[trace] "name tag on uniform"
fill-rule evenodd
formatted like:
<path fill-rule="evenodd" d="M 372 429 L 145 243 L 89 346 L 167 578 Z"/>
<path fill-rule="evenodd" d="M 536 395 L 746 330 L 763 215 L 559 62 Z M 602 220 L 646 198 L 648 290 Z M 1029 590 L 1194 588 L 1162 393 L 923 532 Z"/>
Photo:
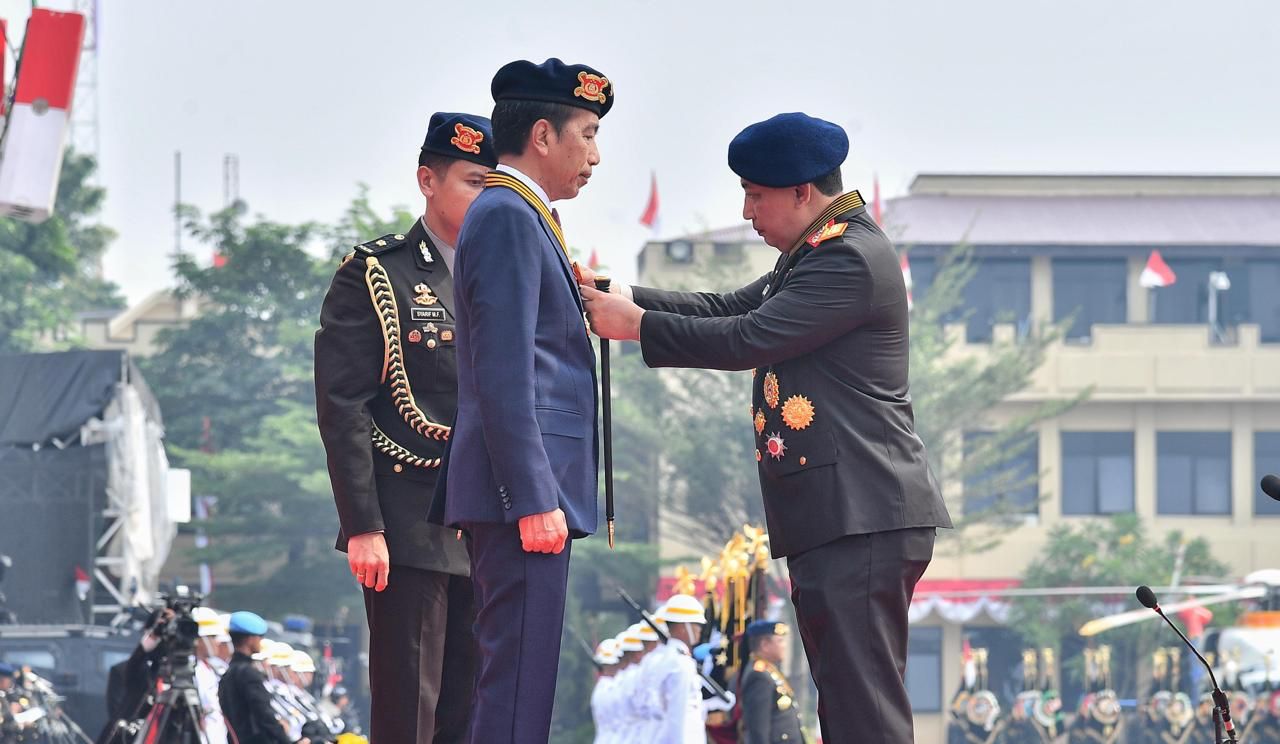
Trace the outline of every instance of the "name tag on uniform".
<path fill-rule="evenodd" d="M 441 308 L 410 307 L 411 315 L 411 320 L 415 322 L 442 322 L 446 320 L 445 310 Z"/>

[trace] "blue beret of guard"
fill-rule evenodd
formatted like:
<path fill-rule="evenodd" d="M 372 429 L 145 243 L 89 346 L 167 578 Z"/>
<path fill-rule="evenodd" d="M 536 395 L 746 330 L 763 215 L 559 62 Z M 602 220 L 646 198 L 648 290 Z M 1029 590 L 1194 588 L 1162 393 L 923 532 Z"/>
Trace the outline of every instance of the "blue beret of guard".
<path fill-rule="evenodd" d="M 614 103 L 614 85 L 604 74 L 589 66 L 578 64 L 567 64 L 556 58 L 551 58 L 540 64 L 521 59 L 501 67 L 492 80 L 491 92 L 495 102 L 507 100 L 522 100 L 558 103 L 590 110 L 603 119 Z"/>
<path fill-rule="evenodd" d="M 490 168 L 496 167 L 497 159 L 490 120 L 485 117 L 461 113 L 437 112 L 431 116 L 422 151 L 447 157 L 471 161 Z"/>
<path fill-rule="evenodd" d="M 255 613 L 247 611 L 238 611 L 231 614 L 229 621 L 229 632 L 238 634 L 264 636 L 268 631 L 268 626 L 265 620 Z"/>
<path fill-rule="evenodd" d="M 789 628 L 785 623 L 769 620 L 757 620 L 747 625 L 745 632 L 747 637 L 751 638 L 768 635 L 773 635 L 780 636 L 788 634 Z"/>
<path fill-rule="evenodd" d="M 15 676 L 17 669 L 13 666 L 4 662 L 0 662 L 0 676 Z"/>
<path fill-rule="evenodd" d="M 729 143 L 728 164 L 733 172 L 749 182 L 768 187 L 787 187 L 808 183 L 838 168 L 848 156 L 849 142 L 846 132 L 838 125 L 797 112 L 781 114 L 746 127 Z"/>

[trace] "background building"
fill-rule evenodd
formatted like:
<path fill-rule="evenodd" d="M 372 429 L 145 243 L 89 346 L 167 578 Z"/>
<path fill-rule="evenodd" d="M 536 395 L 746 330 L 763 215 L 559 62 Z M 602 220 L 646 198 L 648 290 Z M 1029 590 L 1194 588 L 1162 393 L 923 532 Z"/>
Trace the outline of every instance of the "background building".
<path fill-rule="evenodd" d="M 1029 388 L 1006 400 L 967 436 L 1026 412 L 1042 401 L 1068 398 L 1092 386 L 1086 402 L 1038 426 L 1037 441 L 1018 465 L 1039 482 L 1006 497 L 1023 506 L 1025 519 L 992 550 L 972 554 L 939 551 L 921 587 L 994 591 L 961 603 L 920 599 L 914 619 L 908 681 L 917 713 L 918 741 L 943 742 L 944 709 L 960 677 L 961 638 L 997 645 L 1019 642 L 1001 624 L 1004 606 L 996 590 L 1013 585 L 1058 523 L 1135 512 L 1156 536 L 1174 529 L 1206 538 L 1235 575 L 1280 565 L 1280 547 L 1274 539 L 1280 508 L 1257 487 L 1262 474 L 1280 469 L 1280 177 L 1204 176 L 920 175 L 905 197 L 889 201 L 885 228 L 909 257 L 915 298 L 927 295 L 940 258 L 959 243 L 972 244 L 977 265 L 963 305 L 948 328 L 958 339 L 954 354 L 987 354 L 994 344 L 1019 341 L 1045 325 L 1071 320 L 1064 339 L 1052 346 Z M 778 255 L 745 225 L 646 245 L 639 259 L 640 284 L 671 286 L 696 266 L 736 267 L 744 281 L 771 269 Z M 1158 250 L 1177 277 L 1171 286 L 1147 290 L 1138 280 L 1153 250 Z M 680 540 L 659 533 L 665 554 L 680 554 Z M 963 484 L 947 483 L 951 504 L 963 495 Z"/>

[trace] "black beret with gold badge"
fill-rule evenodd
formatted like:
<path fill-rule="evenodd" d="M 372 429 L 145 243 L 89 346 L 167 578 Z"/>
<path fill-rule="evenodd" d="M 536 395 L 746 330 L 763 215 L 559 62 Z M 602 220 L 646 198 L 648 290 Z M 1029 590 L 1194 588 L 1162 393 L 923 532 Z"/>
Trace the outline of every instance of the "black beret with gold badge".
<path fill-rule="evenodd" d="M 551 58 L 540 64 L 522 59 L 506 64 L 494 75 L 490 90 L 495 101 L 518 100 L 551 102 L 588 109 L 603 119 L 614 103 L 614 86 L 603 73 L 587 65 L 567 64 L 556 58 Z"/>

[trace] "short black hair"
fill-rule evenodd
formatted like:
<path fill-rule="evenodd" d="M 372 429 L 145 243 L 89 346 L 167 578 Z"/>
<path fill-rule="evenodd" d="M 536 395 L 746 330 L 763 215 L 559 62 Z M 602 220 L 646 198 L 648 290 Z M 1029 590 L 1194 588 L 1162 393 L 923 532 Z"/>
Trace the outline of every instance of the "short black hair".
<path fill-rule="evenodd" d="M 418 160 L 418 167 L 427 167 L 442 178 L 446 176 L 450 167 L 457 159 L 424 150 L 421 150 Z"/>
<path fill-rule="evenodd" d="M 504 155 L 522 155 L 533 126 L 537 121 L 544 119 L 549 122 L 557 134 L 561 133 L 565 125 L 579 109 L 573 106 L 551 102 L 524 100 L 503 100 L 496 103 L 491 116 L 495 152 L 500 157 Z"/>
<path fill-rule="evenodd" d="M 755 653 L 766 639 L 776 637 L 771 634 L 765 633 L 761 634 L 751 635 L 747 636 L 748 649 L 750 653 Z"/>
<path fill-rule="evenodd" d="M 236 631 L 232 631 L 228 634 L 230 635 L 233 647 L 239 647 L 245 643 L 253 635 Z"/>
<path fill-rule="evenodd" d="M 825 196 L 836 196 L 843 192 L 843 186 L 841 174 L 839 167 L 835 169 L 811 182 L 818 191 Z"/>

